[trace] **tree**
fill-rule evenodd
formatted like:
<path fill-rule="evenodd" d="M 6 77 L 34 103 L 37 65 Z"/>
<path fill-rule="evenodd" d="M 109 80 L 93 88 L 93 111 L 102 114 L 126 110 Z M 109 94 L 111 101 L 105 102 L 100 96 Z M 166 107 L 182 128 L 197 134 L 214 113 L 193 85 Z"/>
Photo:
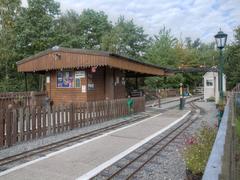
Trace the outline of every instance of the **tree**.
<path fill-rule="evenodd" d="M 171 30 L 166 28 L 167 27 L 163 27 L 160 31 L 158 35 L 159 36 L 154 36 L 154 39 L 152 40 L 150 48 L 147 50 L 146 55 L 146 59 L 150 62 L 157 65 L 161 66 L 170 67 L 177 67 L 177 66 L 179 63 L 177 59 L 176 58 L 176 54 L 174 49 L 177 43 L 177 39 L 171 35 Z"/>
<path fill-rule="evenodd" d="M 182 44 L 178 42 L 178 40 L 171 34 L 171 30 L 166 28 L 167 27 L 163 27 L 159 32 L 158 36 L 154 36 L 154 38 L 151 43 L 151 45 L 147 51 L 145 57 L 150 63 L 164 67 L 173 68 L 179 67 L 180 59 L 177 58 L 177 55 L 184 57 L 185 52 L 183 50 Z M 164 80 L 164 78 L 155 78 L 157 77 L 151 78 L 146 78 L 145 82 L 148 86 L 160 88 L 174 88 L 178 86 L 180 82 L 183 82 L 184 80 L 181 74 L 177 74 L 177 75 L 170 77 L 169 77 Z M 178 53 L 177 51 L 178 48 Z"/>
<path fill-rule="evenodd" d="M 78 15 L 75 11 L 71 10 L 72 11 L 67 11 L 59 20 L 59 28 L 62 39 L 61 46 L 78 48 L 91 49 L 100 49 L 100 46 L 102 42 L 102 39 L 103 35 L 110 31 L 112 26 L 110 22 L 108 22 L 108 17 L 105 13 L 101 11 L 99 12 L 89 9 L 83 11 L 81 15 Z"/>
<path fill-rule="evenodd" d="M 80 37 L 81 37 L 78 26 L 79 18 L 79 14 L 72 10 L 68 11 L 59 18 L 57 26 L 58 26 L 56 34 L 57 32 L 61 38 L 59 45 L 64 47 L 75 48 L 81 48 L 83 45 L 82 41 Z"/>
<path fill-rule="evenodd" d="M 189 49 L 194 48 L 198 48 L 200 46 L 201 42 L 199 38 L 195 39 L 192 43 L 192 39 L 190 37 L 186 37 L 185 40 L 186 47 Z"/>
<path fill-rule="evenodd" d="M 56 18 L 60 12 L 60 7 L 59 3 L 58 3 L 53 0 L 28 0 L 28 8 L 22 8 L 20 14 L 16 20 L 16 28 L 15 28 L 17 35 L 17 49 L 20 54 L 24 57 L 34 54 L 38 52 L 54 46 L 57 42 L 58 38 L 56 33 L 55 24 Z"/>
<path fill-rule="evenodd" d="M 17 55 L 15 51 L 15 44 L 16 34 L 14 30 L 16 23 L 15 18 L 16 20 L 16 17 L 19 13 L 21 1 L 19 0 L 0 0 L 0 27 L 1 25 L 0 32 L 0 91 L 6 91 L 10 90 L 9 87 L 16 84 L 15 88 L 19 85 L 15 82 L 16 68 L 15 63 L 14 63 L 17 58 Z M 15 79 L 11 79 L 12 76 Z"/>
<path fill-rule="evenodd" d="M 28 0 L 28 8 L 22 8 L 20 13 L 16 20 L 16 26 L 15 30 L 17 35 L 16 42 L 16 48 L 20 58 L 23 58 L 37 53 L 46 49 L 51 48 L 57 44 L 58 44 L 59 37 L 56 31 L 56 27 L 57 19 L 60 13 L 60 4 L 52 0 Z M 34 74 L 32 75 L 28 75 L 28 83 L 29 89 L 34 90 L 39 90 L 39 74 Z"/>
<path fill-rule="evenodd" d="M 193 48 L 192 47 L 192 41 L 190 37 L 186 37 L 185 39 L 186 47 L 189 49 Z"/>
<path fill-rule="evenodd" d="M 113 52 L 119 54 L 139 59 L 144 53 L 146 48 L 148 44 L 147 36 L 144 32 L 143 28 L 138 26 L 134 24 L 132 20 L 128 21 L 127 21 L 122 15 L 118 20 L 114 27 L 112 28 L 111 32 L 105 34 L 103 38 L 102 47 L 102 49 Z"/>
<path fill-rule="evenodd" d="M 230 91 L 237 83 L 240 83 L 240 70 L 239 72 L 240 66 L 240 62 L 239 64 L 240 56 L 240 26 L 235 29 L 235 40 L 233 44 L 229 46 L 226 47 L 225 56 L 225 64 L 224 71 L 227 77 L 227 87 Z"/>

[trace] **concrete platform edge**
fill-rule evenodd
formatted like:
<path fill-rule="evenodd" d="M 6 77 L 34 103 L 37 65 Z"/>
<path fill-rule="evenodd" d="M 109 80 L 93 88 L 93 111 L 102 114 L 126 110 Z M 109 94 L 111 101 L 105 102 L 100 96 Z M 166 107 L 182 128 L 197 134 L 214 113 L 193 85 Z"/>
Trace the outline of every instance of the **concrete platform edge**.
<path fill-rule="evenodd" d="M 84 180 L 89 179 L 93 177 L 109 166 L 116 162 L 125 156 L 138 148 L 155 137 L 159 135 L 173 126 L 188 116 L 191 111 L 186 112 L 183 116 L 176 120 L 172 123 L 167 126 L 159 131 L 144 139 L 138 143 L 133 146 L 129 148 L 123 152 L 105 162 L 87 173 L 77 178 L 76 180 Z M 157 114 L 155 117 L 158 116 Z"/>

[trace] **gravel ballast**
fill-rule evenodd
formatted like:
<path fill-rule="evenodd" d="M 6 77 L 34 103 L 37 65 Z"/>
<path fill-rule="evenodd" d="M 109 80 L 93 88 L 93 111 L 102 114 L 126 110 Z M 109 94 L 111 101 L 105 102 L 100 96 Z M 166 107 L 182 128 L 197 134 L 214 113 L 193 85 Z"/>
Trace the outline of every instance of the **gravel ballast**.
<path fill-rule="evenodd" d="M 196 121 L 192 125 L 165 148 L 159 153 L 136 174 L 133 177 L 133 179 L 140 179 L 157 180 L 155 179 L 164 180 L 182 180 L 186 179 L 186 175 L 185 170 L 186 170 L 185 163 L 182 156 L 182 152 L 184 148 L 184 137 L 191 135 L 195 133 L 204 125 L 208 125 L 214 127 L 217 122 L 217 111 L 214 103 L 198 101 L 194 103 L 205 111 L 198 113 L 198 117 Z M 111 166 L 107 168 L 93 179 L 104 179 L 111 174 L 117 169 L 118 169 L 128 162 L 134 157 L 146 148 L 148 143 L 153 143 L 157 140 L 155 138 L 150 141 L 144 145 L 115 163 Z M 125 170 L 113 179 L 126 179 L 127 175 L 132 172 L 131 167 L 134 168 L 134 163 L 129 169 Z M 161 138 L 165 132 L 157 137 L 156 138 Z M 186 108 L 190 108 L 190 106 L 186 104 Z"/>

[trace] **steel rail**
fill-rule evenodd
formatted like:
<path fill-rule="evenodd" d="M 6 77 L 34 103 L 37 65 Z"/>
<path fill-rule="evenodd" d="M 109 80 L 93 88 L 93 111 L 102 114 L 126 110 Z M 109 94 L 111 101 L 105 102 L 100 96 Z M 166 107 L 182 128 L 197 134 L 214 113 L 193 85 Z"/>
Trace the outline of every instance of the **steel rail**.
<path fill-rule="evenodd" d="M 118 175 L 139 159 L 142 157 L 162 142 L 175 132 L 185 125 L 187 126 L 185 127 L 181 130 L 168 141 L 158 150 L 149 158 L 130 174 L 129 175 L 126 179 L 130 179 L 131 178 L 144 166 L 150 161 L 160 152 L 166 147 L 173 141 L 185 130 L 196 121 L 197 118 L 193 120 L 191 120 L 194 114 L 195 113 L 191 112 L 187 119 L 184 122 L 177 126 L 163 137 L 161 138 L 156 142 L 148 148 L 143 152 L 126 164 L 118 170 L 105 179 L 108 179 L 106 180 L 112 179 Z M 189 102 L 193 109 L 196 110 L 197 108 L 201 109 L 192 102 Z M 97 175 L 91 178 L 92 179 L 96 178 L 98 175 L 97 173 Z"/>

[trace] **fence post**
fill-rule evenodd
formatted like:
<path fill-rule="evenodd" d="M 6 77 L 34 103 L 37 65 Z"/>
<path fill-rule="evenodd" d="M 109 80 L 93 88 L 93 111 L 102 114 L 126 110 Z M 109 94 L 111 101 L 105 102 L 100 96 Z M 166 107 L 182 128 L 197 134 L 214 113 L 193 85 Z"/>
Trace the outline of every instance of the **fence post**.
<path fill-rule="evenodd" d="M 20 129 L 19 127 L 20 131 L 20 141 L 23 141 L 24 139 L 24 118 L 23 120 L 24 116 L 24 110 L 21 106 L 19 109 L 19 121 L 20 125 L 19 123 Z"/>
<path fill-rule="evenodd" d="M 71 131 L 74 127 L 74 105 L 72 102 L 70 105 L 70 129 Z"/>
<path fill-rule="evenodd" d="M 26 113 L 25 112 L 26 126 L 26 131 L 27 135 L 26 133 L 26 139 L 29 140 L 31 136 L 30 127 L 30 115 L 31 111 L 30 113 L 30 107 L 27 107 L 25 111 Z"/>
<path fill-rule="evenodd" d="M 10 121 L 11 125 L 12 132 L 11 133 L 11 145 L 15 144 L 16 143 L 18 139 L 17 138 L 18 130 L 18 126 L 17 109 L 13 108 L 15 109 L 12 109 L 12 113 Z"/>
<path fill-rule="evenodd" d="M 5 112 L 7 112 L 3 110 L 5 109 L 0 109 L 0 147 L 4 146 L 4 134 L 5 120 Z"/>
<path fill-rule="evenodd" d="M 51 133 L 51 107 L 49 103 L 47 106 L 47 121 L 48 119 L 47 128 L 47 134 L 50 135 Z M 55 116 L 55 114 L 52 115 Z"/>
<path fill-rule="evenodd" d="M 6 126 L 6 145 L 7 147 L 11 146 L 11 142 L 13 141 L 11 141 L 12 131 L 12 125 L 11 127 L 12 121 L 12 108 L 8 108 L 6 111 L 6 120 L 5 118 Z"/>

